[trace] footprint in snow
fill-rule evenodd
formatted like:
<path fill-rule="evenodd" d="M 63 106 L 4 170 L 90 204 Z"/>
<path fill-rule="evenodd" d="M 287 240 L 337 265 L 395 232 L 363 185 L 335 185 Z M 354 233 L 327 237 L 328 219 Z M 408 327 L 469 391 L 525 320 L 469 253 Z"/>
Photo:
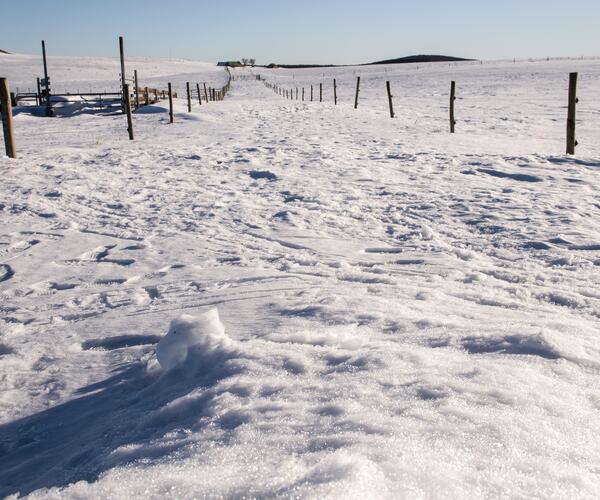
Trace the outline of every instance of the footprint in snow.
<path fill-rule="evenodd" d="M 248 174 L 252 179 L 257 180 L 264 179 L 268 181 L 276 181 L 278 178 L 275 174 L 269 171 L 265 171 L 253 170 L 248 172 Z"/>
<path fill-rule="evenodd" d="M 10 266 L 6 264 L 0 264 L 0 282 L 6 281 L 11 278 L 14 274 L 14 272 Z"/>

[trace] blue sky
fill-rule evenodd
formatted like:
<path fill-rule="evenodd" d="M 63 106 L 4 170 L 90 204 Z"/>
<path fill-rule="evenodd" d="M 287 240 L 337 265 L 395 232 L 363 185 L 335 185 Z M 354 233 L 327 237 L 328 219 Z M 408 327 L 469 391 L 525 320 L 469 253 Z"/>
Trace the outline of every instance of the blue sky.
<path fill-rule="evenodd" d="M 0 35 L 0 48 L 14 52 L 39 53 L 40 39 L 45 38 L 50 53 L 56 55 L 117 55 L 117 35 L 125 35 L 127 53 L 132 56 L 179 57 L 211 61 L 252 57 L 259 63 L 359 63 L 414 54 L 439 54 L 486 59 L 561 56 L 600 55 L 600 0 L 573 0 L 569 2 L 552 0 L 454 1 L 314 0 L 229 0 L 225 2 L 182 0 L 103 0 L 99 2 L 84 0 L 40 0 L 24 3 L 18 0 L 0 0 L 0 11 L 5 18 Z"/>

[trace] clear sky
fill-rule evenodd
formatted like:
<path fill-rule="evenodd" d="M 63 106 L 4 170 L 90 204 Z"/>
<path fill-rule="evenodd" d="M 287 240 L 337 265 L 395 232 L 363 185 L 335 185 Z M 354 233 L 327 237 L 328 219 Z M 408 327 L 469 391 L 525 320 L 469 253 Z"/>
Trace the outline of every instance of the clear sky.
<path fill-rule="evenodd" d="M 416 54 L 437 54 L 486 59 L 562 56 L 600 56 L 600 0 L 456 0 L 452 1 L 434 0 L 276 0 L 209 0 L 100 0 L 0 0 L 0 13 L 3 19 L 0 30 L 0 49 L 23 53 L 40 53 L 40 39 L 45 38 L 49 52 L 54 55 L 118 55 L 117 36 L 125 35 L 127 55 L 135 56 L 190 58 L 209 61 L 246 58 L 255 58 L 258 63 L 359 63 Z"/>

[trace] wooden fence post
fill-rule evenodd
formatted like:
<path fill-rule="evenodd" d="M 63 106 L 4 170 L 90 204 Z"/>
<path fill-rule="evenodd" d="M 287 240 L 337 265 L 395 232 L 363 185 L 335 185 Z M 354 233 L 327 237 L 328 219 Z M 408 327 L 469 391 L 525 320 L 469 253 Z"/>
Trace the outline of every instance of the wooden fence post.
<path fill-rule="evenodd" d="M 455 81 L 451 81 L 450 101 L 450 105 L 449 109 L 450 113 L 450 131 L 451 133 L 455 133 L 455 127 L 456 123 L 455 119 L 454 108 L 456 98 L 455 94 L 455 90 L 456 86 Z"/>
<path fill-rule="evenodd" d="M 172 86 L 170 81 L 168 84 L 168 89 L 169 109 L 169 117 L 170 123 L 173 123 L 174 119 L 173 110 L 173 105 Z"/>
<path fill-rule="evenodd" d="M 42 40 L 42 50 L 43 60 L 44 74 L 46 93 L 46 116 L 50 117 L 54 115 L 51 104 L 50 83 L 48 74 L 46 54 L 45 42 L 46 41 Z"/>
<path fill-rule="evenodd" d="M 37 94 L 36 101 L 38 106 L 41 106 L 42 102 L 41 86 L 39 77 L 37 77 Z"/>
<path fill-rule="evenodd" d="M 125 74 L 124 50 L 124 43 L 123 36 L 119 36 L 119 49 L 120 57 L 121 79 L 121 86 L 123 95 L 122 102 L 123 108 L 126 107 L 125 96 L 126 77 Z M 122 112 L 126 113 L 128 111 L 125 108 Z"/>
<path fill-rule="evenodd" d="M 205 82 L 203 83 L 205 98 L 205 100 L 208 104 L 208 95 L 206 83 Z"/>
<path fill-rule="evenodd" d="M 358 104 L 358 100 L 360 84 L 360 76 L 358 76 L 357 79 L 356 89 L 355 96 L 354 109 L 357 109 Z"/>
<path fill-rule="evenodd" d="M 337 105 L 337 86 L 336 79 L 333 79 L 334 93 L 334 105 Z"/>
<path fill-rule="evenodd" d="M 202 104 L 201 99 L 201 95 L 199 83 L 196 84 L 198 97 L 199 105 L 201 105 Z"/>
<path fill-rule="evenodd" d="M 311 84 L 310 100 L 312 103 L 313 99 L 313 85 Z"/>
<path fill-rule="evenodd" d="M 388 97 L 390 113 L 391 118 L 394 118 L 394 115 L 392 97 L 390 86 L 390 82 L 388 81 L 386 81 L 386 85 Z"/>
<path fill-rule="evenodd" d="M 190 87 L 190 83 L 188 82 L 186 82 L 187 100 L 187 104 L 188 112 L 191 112 L 191 102 Z"/>
<path fill-rule="evenodd" d="M 9 158 L 16 158 L 16 149 L 13 126 L 12 115 L 12 108 L 8 83 L 7 78 L 0 78 L 0 104 L 2 112 L 2 120 L 4 139 L 6 154 Z"/>
<path fill-rule="evenodd" d="M 136 111 L 140 107 L 139 102 L 139 86 L 137 69 L 134 69 L 134 81 L 135 91 L 134 89 L 135 97 L 135 107 Z"/>
<path fill-rule="evenodd" d="M 576 104 L 578 103 L 577 94 L 577 83 L 578 73 L 570 73 L 569 78 L 568 112 L 567 123 L 567 144 L 566 153 L 571 155 L 575 154 L 575 147 L 578 145 L 575 134 L 576 128 Z"/>
<path fill-rule="evenodd" d="M 305 99 L 305 89 L 306 88 L 302 87 L 302 101 L 306 100 Z"/>
<path fill-rule="evenodd" d="M 299 96 L 299 90 L 297 86 L 296 88 L 296 100 L 298 100 Z"/>
<path fill-rule="evenodd" d="M 323 96 L 322 89 L 322 83 L 320 83 L 319 86 L 319 102 L 322 102 L 322 94 Z"/>
<path fill-rule="evenodd" d="M 148 105 L 149 105 L 149 88 L 147 87 L 144 88 L 144 92 L 145 104 Z"/>
<path fill-rule="evenodd" d="M 130 140 L 134 140 L 134 136 L 132 120 L 131 106 L 130 97 L 130 89 L 128 84 L 125 84 L 123 88 L 124 93 L 125 105 L 125 109 L 127 116 L 128 131 Z"/>

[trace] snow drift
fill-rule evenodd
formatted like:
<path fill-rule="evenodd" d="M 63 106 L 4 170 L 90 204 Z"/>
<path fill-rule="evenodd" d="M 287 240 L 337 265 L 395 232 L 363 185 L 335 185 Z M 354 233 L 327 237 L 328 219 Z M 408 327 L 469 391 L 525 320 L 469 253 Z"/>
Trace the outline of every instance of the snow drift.
<path fill-rule="evenodd" d="M 218 310 L 214 308 L 200 316 L 182 315 L 171 322 L 168 332 L 157 345 L 156 354 L 158 361 L 163 369 L 170 370 L 193 358 L 194 364 L 206 365 L 223 358 L 231 349 L 231 340 L 226 336 L 224 327 L 220 320 Z"/>

